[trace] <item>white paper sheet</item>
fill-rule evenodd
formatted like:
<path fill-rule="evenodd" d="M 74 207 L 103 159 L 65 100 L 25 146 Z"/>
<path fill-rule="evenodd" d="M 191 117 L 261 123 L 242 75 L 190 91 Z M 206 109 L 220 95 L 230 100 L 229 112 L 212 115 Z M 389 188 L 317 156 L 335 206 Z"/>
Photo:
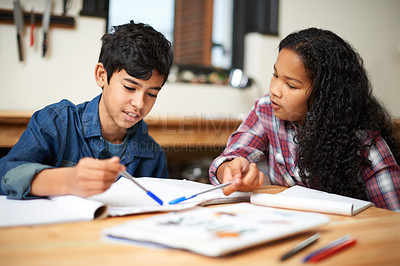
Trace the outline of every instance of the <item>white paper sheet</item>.
<path fill-rule="evenodd" d="M 266 194 L 256 193 L 251 196 L 251 203 L 259 205 L 292 209 L 311 211 L 336 214 L 343 215 L 352 216 L 373 205 L 371 202 L 361 200 L 343 196 L 329 193 L 300 186 L 293 186 L 278 194 Z"/>
<path fill-rule="evenodd" d="M 204 205 L 243 201 L 249 201 L 251 193 L 247 192 L 237 192 L 233 193 L 229 196 L 225 196 L 221 190 L 215 190 L 198 196 L 174 205 L 169 205 L 168 202 L 174 199 L 184 196 L 189 196 L 214 186 L 213 185 L 190 181 L 177 179 L 151 178 L 144 177 L 135 179 L 142 185 L 164 201 L 164 205 L 162 207 L 142 190 L 129 180 L 122 178 L 112 185 L 110 189 L 104 193 L 93 196 L 91 199 L 102 202 L 109 207 L 108 211 L 110 216 L 119 216 L 129 214 L 150 212 L 159 211 L 173 211 L 191 208 L 197 205 Z"/>
<path fill-rule="evenodd" d="M 192 208 L 198 205 L 223 203 L 243 201 L 249 201 L 250 197 L 250 193 L 237 192 L 226 197 L 221 190 L 217 190 L 209 192 L 189 200 L 171 206 L 167 202 L 185 195 L 191 195 L 214 186 L 207 184 L 184 180 L 160 178 L 137 178 L 137 181 L 164 201 L 164 205 L 161 206 L 133 183 L 123 177 L 115 183 L 106 192 L 87 198 L 82 198 L 74 196 L 63 196 L 51 197 L 44 199 L 20 200 L 9 200 L 4 196 L 0 196 L 0 227 L 26 225 L 35 225 L 66 222 L 87 221 L 108 216 L 119 216 L 142 213 L 175 211 Z"/>
<path fill-rule="evenodd" d="M 47 199 L 17 200 L 10 200 L 5 197 L 7 196 L 0 196 L 0 227 L 27 225 L 35 225 L 68 222 L 74 222 L 91 220 L 95 219 L 94 215 L 99 208 L 106 208 L 102 203 L 74 196 L 66 196 L 54 197 Z M 107 210 L 103 210 L 104 213 Z"/>

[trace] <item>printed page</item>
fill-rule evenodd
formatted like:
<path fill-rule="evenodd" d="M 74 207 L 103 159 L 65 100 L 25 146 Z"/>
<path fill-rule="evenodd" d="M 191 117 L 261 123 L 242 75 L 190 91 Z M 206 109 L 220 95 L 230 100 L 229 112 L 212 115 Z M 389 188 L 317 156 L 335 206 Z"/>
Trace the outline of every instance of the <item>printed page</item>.
<path fill-rule="evenodd" d="M 321 214 L 284 210 L 262 207 L 246 203 L 241 203 L 230 205 L 225 205 L 213 208 L 198 208 L 187 211 L 164 214 L 138 220 L 133 220 L 120 225 L 105 229 L 102 233 L 106 240 L 110 236 L 114 241 L 119 239 L 124 242 L 128 240 L 141 241 L 155 243 L 174 248 L 182 249 L 213 257 L 224 255 L 243 249 L 288 236 L 311 229 L 329 222 L 329 218 Z"/>
<path fill-rule="evenodd" d="M 339 195 L 329 193 L 300 186 L 294 186 L 276 195 L 258 193 L 251 196 L 251 202 L 255 204 L 274 207 L 312 211 L 335 214 L 351 216 L 373 205 L 371 202 L 364 201 Z"/>
<path fill-rule="evenodd" d="M 30 225 L 34 225 L 69 222 L 87 221 L 106 216 L 106 207 L 102 203 L 81 198 L 74 196 L 61 196 L 43 199 L 19 200 L 15 200 L 7 199 L 6 196 L 0 196 L 0 227 L 11 226 Z"/>
<path fill-rule="evenodd" d="M 152 212 L 173 211 L 191 208 L 198 205 L 234 202 L 235 201 L 249 201 L 251 193 L 239 192 L 235 192 L 229 196 L 225 196 L 221 189 L 215 190 L 177 204 L 171 205 L 167 204 L 172 200 L 184 196 L 189 196 L 212 187 L 214 185 L 178 179 L 158 178 L 143 177 L 134 179 L 148 190 L 149 190 L 162 200 L 164 204 L 160 205 L 150 197 L 141 189 L 131 181 L 121 177 L 117 182 L 113 184 L 109 190 L 103 193 L 91 197 L 91 199 L 102 202 L 109 207 L 108 211 L 110 216 L 117 216 L 140 213 Z"/>

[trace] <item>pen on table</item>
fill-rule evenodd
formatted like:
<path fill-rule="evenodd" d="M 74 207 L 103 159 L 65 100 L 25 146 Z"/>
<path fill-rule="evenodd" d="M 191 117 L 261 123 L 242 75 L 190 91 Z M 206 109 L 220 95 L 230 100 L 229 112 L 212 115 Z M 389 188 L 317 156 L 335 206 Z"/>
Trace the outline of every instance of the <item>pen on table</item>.
<path fill-rule="evenodd" d="M 337 245 L 323 251 L 314 256 L 309 259 L 309 262 L 317 262 L 322 260 L 340 251 L 352 246 L 356 244 L 358 238 L 352 237 L 351 238 L 345 241 L 340 243 Z"/>
<path fill-rule="evenodd" d="M 317 233 L 304 240 L 296 245 L 288 252 L 283 255 L 280 260 L 282 261 L 287 259 L 309 246 L 319 239 L 320 235 L 321 234 Z"/>
<path fill-rule="evenodd" d="M 180 202 L 193 198 L 201 194 L 203 194 L 214 190 L 223 188 L 231 184 L 233 182 L 229 182 L 219 185 L 213 187 L 192 195 L 190 196 L 184 196 L 173 200 L 169 202 L 170 205 L 179 203 Z"/>
<path fill-rule="evenodd" d="M 148 190 L 142 186 L 139 182 L 136 181 L 134 177 L 127 172 L 125 171 L 121 172 L 119 174 L 125 178 L 130 180 L 140 188 L 145 191 L 147 195 L 148 195 L 158 203 L 161 205 L 163 205 L 163 201 L 153 193 L 149 190 Z"/>
<path fill-rule="evenodd" d="M 316 262 L 343 249 L 356 243 L 357 239 L 349 235 L 345 235 L 345 236 L 333 241 L 320 249 L 311 253 L 304 258 L 302 262 Z"/>
<path fill-rule="evenodd" d="M 346 235 L 338 239 L 331 242 L 322 248 L 309 254 L 305 257 L 303 258 L 303 262 L 307 262 L 310 258 L 316 255 L 321 252 L 330 248 L 347 240 L 351 238 L 351 236 L 350 235 Z"/>

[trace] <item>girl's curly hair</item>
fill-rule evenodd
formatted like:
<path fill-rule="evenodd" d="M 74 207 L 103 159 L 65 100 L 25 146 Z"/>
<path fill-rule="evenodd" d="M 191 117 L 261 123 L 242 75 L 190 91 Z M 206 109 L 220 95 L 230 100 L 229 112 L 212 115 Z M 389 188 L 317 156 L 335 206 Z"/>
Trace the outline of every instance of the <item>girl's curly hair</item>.
<path fill-rule="evenodd" d="M 361 132 L 366 132 L 370 134 L 380 134 L 387 143 L 398 163 L 400 162 L 400 148 L 399 141 L 394 130 L 393 123 L 388 113 L 372 94 L 372 89 L 361 56 L 345 41 L 331 31 L 314 28 L 309 28 L 289 35 L 280 42 L 279 51 L 285 48 L 295 52 L 302 60 L 312 85 L 312 89 L 308 102 L 308 110 L 305 121 L 299 127 L 298 133 L 294 140 L 298 143 L 298 164 L 301 178 L 312 187 L 329 192 L 345 195 L 362 199 L 366 199 L 365 184 L 361 174 L 363 170 L 371 164 L 367 157 L 369 146 L 375 143 L 364 144 Z"/>

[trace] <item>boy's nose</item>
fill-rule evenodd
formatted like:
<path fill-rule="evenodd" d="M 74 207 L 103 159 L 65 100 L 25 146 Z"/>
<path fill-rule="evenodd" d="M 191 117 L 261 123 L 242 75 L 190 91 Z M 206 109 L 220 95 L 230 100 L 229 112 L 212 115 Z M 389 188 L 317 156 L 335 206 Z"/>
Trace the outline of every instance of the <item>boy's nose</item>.
<path fill-rule="evenodd" d="M 135 94 L 131 101 L 131 105 L 137 108 L 138 109 L 142 109 L 144 105 L 144 95 L 140 94 Z"/>

